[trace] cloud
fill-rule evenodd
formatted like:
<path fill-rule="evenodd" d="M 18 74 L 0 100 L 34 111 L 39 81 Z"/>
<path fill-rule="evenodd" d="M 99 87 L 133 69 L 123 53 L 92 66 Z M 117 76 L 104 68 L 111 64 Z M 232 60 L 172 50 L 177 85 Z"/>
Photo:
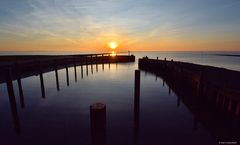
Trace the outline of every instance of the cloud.
<path fill-rule="evenodd" d="M 70 44 L 79 46 L 87 41 L 105 41 L 109 39 L 117 38 L 128 45 L 132 45 L 137 43 L 166 40 L 194 38 L 197 39 L 207 36 L 212 36 L 208 39 L 217 39 L 219 35 L 226 35 L 225 39 L 235 39 L 240 36 L 240 29 L 239 31 L 240 20 L 238 14 L 240 11 L 240 2 L 237 0 L 205 0 L 201 1 L 195 0 L 184 0 L 180 1 L 176 0 L 171 1 L 163 0 L 120 0 L 68 0 L 69 1 L 61 0 L 2 0 L 0 3 L 0 19 L 5 21 L 0 21 L 0 42 L 8 39 L 13 41 L 39 41 L 51 43 L 49 40 L 53 40 L 60 43 L 63 41 Z"/>

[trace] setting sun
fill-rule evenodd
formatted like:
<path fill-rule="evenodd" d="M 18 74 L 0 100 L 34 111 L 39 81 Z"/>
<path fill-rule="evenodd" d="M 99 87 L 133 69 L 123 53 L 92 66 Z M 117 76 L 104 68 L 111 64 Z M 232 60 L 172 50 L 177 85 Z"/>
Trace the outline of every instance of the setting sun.
<path fill-rule="evenodd" d="M 116 41 L 112 41 L 108 43 L 108 46 L 112 49 L 116 49 L 118 47 L 118 43 Z"/>

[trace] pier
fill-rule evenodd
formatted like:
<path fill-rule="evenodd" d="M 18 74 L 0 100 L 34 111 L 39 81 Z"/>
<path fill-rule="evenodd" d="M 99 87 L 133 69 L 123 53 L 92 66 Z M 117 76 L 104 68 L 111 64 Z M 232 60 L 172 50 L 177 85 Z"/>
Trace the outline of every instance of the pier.
<path fill-rule="evenodd" d="M 139 69 L 144 70 L 150 72 L 167 80 L 172 80 L 170 81 L 178 85 L 179 89 L 187 85 L 188 91 L 192 91 L 196 92 L 199 98 L 206 103 L 216 107 L 219 111 L 220 110 L 225 113 L 230 114 L 238 118 L 240 114 L 240 72 L 216 67 L 209 66 L 177 61 L 170 60 L 164 59 L 165 60 L 155 59 L 150 59 L 146 57 L 139 59 Z"/>
<path fill-rule="evenodd" d="M 4 56 L 0 56 L 0 83 L 4 83 L 6 80 L 5 73 L 7 73 L 3 70 L 10 69 L 12 73 L 12 79 L 15 80 L 17 79 L 39 74 L 39 72 L 43 73 L 51 71 L 62 68 L 66 68 L 66 70 L 70 67 L 83 66 L 84 64 L 88 68 L 89 65 L 91 65 L 91 70 L 92 70 L 94 63 L 98 68 L 98 65 L 102 65 L 103 68 L 105 63 L 106 64 L 115 63 L 134 62 L 135 60 L 135 56 L 131 55 L 120 55 L 112 56 L 111 53 L 103 53 L 99 54 L 95 54 L 73 55 L 26 55 Z"/>

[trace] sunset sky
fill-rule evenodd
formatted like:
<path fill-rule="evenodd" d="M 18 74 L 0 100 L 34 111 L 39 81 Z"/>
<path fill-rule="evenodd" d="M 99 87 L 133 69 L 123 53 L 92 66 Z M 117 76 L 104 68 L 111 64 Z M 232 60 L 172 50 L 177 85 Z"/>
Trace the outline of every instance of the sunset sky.
<path fill-rule="evenodd" d="M 240 0 L 0 0 L 0 50 L 3 51 L 106 51 L 110 49 L 106 45 L 112 41 L 117 41 L 119 45 L 118 50 L 123 51 L 129 50 L 134 51 L 186 51 L 223 50 L 229 50 L 240 51 Z"/>

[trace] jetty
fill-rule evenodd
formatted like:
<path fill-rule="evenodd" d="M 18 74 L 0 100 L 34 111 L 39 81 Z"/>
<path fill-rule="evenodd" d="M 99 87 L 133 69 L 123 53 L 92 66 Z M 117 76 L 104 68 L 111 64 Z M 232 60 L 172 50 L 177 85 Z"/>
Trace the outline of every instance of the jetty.
<path fill-rule="evenodd" d="M 199 99 L 205 102 L 205 104 L 209 104 L 214 107 L 218 110 L 225 113 L 232 115 L 239 118 L 240 114 L 240 72 L 211 66 L 195 64 L 191 63 L 168 60 L 166 58 L 162 60 L 158 59 L 150 59 L 147 57 L 139 59 L 138 66 L 140 70 L 144 70 L 152 73 L 158 76 L 160 76 L 166 80 L 170 80 L 171 84 L 176 91 L 180 90 L 185 87 L 188 88 L 187 91 L 194 91 L 197 95 Z M 196 100 L 196 98 L 187 98 L 192 99 Z M 178 84 L 177 87 L 173 84 Z"/>
<path fill-rule="evenodd" d="M 0 56 L 0 83 L 2 83 L 6 82 L 7 78 L 7 76 L 11 77 L 11 80 L 15 80 L 17 79 L 40 74 L 63 68 L 73 67 L 87 65 L 91 65 L 91 69 L 93 64 L 98 65 L 100 65 L 101 64 L 103 68 L 105 63 L 106 64 L 115 63 L 134 62 L 135 60 L 135 56 L 133 55 L 113 55 L 110 53 L 100 53 L 98 54 L 92 54 L 70 55 L 18 55 Z"/>

